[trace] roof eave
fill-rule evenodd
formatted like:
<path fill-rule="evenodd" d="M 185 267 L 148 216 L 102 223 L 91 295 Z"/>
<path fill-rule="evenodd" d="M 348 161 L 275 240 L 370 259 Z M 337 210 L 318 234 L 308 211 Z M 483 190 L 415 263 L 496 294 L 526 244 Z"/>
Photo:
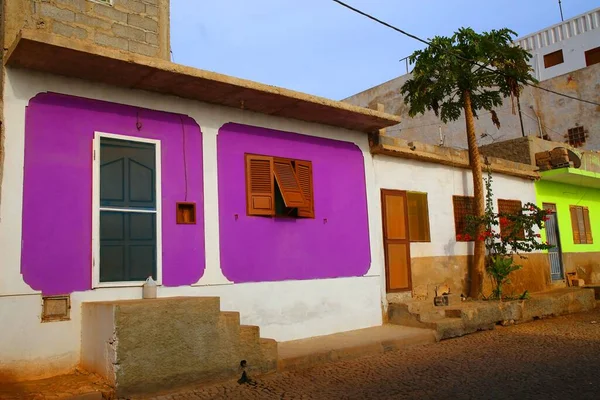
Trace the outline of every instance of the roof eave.
<path fill-rule="evenodd" d="M 22 30 L 10 48 L 5 58 L 5 65 L 14 68 L 22 68 L 116 86 L 149 91 L 276 116 L 333 126 L 367 133 L 398 124 L 401 117 L 320 97 L 177 64 L 164 60 L 133 54 L 33 30 Z"/>

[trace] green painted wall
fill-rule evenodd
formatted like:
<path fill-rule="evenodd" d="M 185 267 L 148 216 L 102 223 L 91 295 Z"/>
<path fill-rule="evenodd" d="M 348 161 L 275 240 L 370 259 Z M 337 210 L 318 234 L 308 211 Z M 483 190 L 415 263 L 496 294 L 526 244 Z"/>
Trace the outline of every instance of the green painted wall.
<path fill-rule="evenodd" d="M 600 251 L 600 190 L 592 188 L 571 185 L 541 180 L 535 183 L 538 206 L 542 207 L 544 203 L 556 203 L 561 245 L 563 253 L 574 252 L 596 252 Z M 594 244 L 574 244 L 573 239 L 569 206 L 572 205 L 585 206 L 589 208 L 590 220 Z M 544 237 L 545 232 L 541 233 Z"/>

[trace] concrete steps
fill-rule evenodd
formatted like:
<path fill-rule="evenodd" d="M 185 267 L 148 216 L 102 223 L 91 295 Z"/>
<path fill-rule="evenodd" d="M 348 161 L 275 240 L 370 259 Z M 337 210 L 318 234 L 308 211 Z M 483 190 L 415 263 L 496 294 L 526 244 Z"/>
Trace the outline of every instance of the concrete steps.
<path fill-rule="evenodd" d="M 277 371 L 277 344 L 274 340 L 260 338 L 260 327 L 240 324 L 240 313 L 221 311 L 219 297 L 178 297 L 136 300 L 84 303 L 82 309 L 82 366 L 87 370 L 99 374 L 115 389 L 118 396 L 136 395 L 159 390 L 171 390 L 190 385 L 204 384 L 240 378 L 242 371 L 240 364 L 242 360 L 246 361 L 248 375 L 254 376 Z"/>
<path fill-rule="evenodd" d="M 435 306 L 429 301 L 410 301 L 403 303 L 390 303 L 388 307 L 388 323 L 412 327 L 431 329 L 435 331 L 437 340 L 441 340 L 466 335 L 477 331 L 494 329 L 497 324 L 509 324 L 526 322 L 541 318 L 591 310 L 595 307 L 594 289 L 569 288 L 534 294 L 527 300 L 498 302 L 494 301 L 451 302 L 449 306 Z"/>

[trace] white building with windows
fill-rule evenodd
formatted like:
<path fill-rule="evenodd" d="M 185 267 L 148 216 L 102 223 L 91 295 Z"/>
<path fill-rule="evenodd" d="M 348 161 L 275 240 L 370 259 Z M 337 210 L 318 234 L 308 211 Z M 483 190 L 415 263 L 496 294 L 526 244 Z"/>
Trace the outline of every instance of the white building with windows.
<path fill-rule="evenodd" d="M 536 79 L 542 81 L 580 69 L 600 62 L 600 7 L 516 40 L 517 44 L 532 54 L 531 64 L 534 69 Z"/>
<path fill-rule="evenodd" d="M 516 101 L 507 100 L 495 110 L 502 125 L 497 129 L 488 113 L 482 113 L 475 122 L 479 145 L 486 145 L 525 136 L 534 136 L 557 142 L 561 142 L 586 150 L 600 150 L 600 120 L 596 103 L 600 103 L 600 91 L 597 86 L 600 81 L 600 7 L 588 12 L 519 39 L 515 42 L 533 54 L 530 62 L 540 86 L 571 97 L 565 97 L 529 86 L 525 87 L 520 97 L 521 112 L 517 111 Z M 349 97 L 343 101 L 360 106 L 371 106 L 382 103 L 386 111 L 402 116 L 402 123 L 386 130 L 388 135 L 410 141 L 416 141 L 449 147 L 467 148 L 464 118 L 444 125 L 432 111 L 412 118 L 408 114 L 408 108 L 400 94 L 402 86 L 412 75 L 406 74 Z M 583 102 L 575 99 L 584 99 L 590 102 Z"/>

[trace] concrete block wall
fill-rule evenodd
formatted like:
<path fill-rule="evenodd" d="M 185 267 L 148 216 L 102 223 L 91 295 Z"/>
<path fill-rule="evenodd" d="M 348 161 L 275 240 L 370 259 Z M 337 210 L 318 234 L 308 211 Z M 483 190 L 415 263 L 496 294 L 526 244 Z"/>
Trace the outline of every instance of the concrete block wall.
<path fill-rule="evenodd" d="M 7 21 L 5 31 L 7 48 L 21 28 L 40 29 L 58 35 L 120 50 L 170 60 L 169 27 L 169 0 L 13 0 L 5 8 L 4 17 Z"/>
<path fill-rule="evenodd" d="M 535 165 L 535 161 L 530 153 L 530 145 L 531 137 L 523 137 L 521 138 L 513 139 L 501 142 L 494 143 L 486 145 L 480 147 L 480 154 L 486 156 L 490 156 L 525 164 L 531 164 Z"/>

